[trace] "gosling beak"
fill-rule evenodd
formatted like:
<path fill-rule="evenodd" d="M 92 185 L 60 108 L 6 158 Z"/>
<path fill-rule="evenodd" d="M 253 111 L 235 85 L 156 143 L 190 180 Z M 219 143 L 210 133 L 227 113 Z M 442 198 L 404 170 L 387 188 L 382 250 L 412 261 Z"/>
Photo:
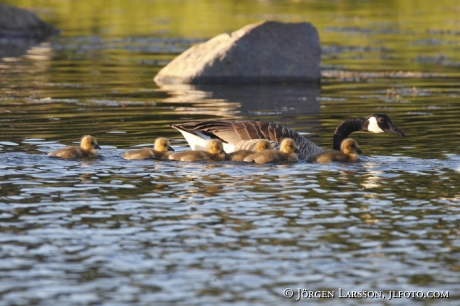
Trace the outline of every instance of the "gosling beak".
<path fill-rule="evenodd" d="M 361 149 L 360 148 L 356 148 L 356 152 L 360 154 L 363 153 Z"/>
<path fill-rule="evenodd" d="M 220 153 L 221 154 L 225 154 L 223 155 L 227 156 L 227 154 L 223 149 Z"/>
<path fill-rule="evenodd" d="M 297 149 L 299 148 L 295 148 L 294 153 L 299 153 L 301 152 Z"/>
<path fill-rule="evenodd" d="M 99 145 L 97 144 L 95 144 L 94 148 L 97 149 L 101 149 Z"/>
<path fill-rule="evenodd" d="M 175 151 L 170 145 L 168 148 L 168 151 Z"/>
<path fill-rule="evenodd" d="M 400 135 L 404 137 L 406 136 L 404 132 L 397 128 L 393 123 L 389 123 L 389 128 L 386 130 L 384 131 L 386 132 L 394 134 L 396 134 Z"/>

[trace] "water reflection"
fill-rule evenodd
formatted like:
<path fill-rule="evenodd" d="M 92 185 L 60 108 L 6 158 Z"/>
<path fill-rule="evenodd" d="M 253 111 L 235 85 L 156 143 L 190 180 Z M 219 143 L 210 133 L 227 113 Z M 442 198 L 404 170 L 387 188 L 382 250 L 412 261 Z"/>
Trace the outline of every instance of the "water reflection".
<path fill-rule="evenodd" d="M 184 85 L 164 85 L 159 87 L 158 92 L 168 93 L 169 97 L 162 100 L 163 102 L 186 103 L 190 103 L 193 107 L 197 107 L 199 111 L 202 102 L 213 106 L 217 116 L 232 116 L 236 115 L 244 117 L 251 117 L 263 115 L 267 116 L 271 115 L 284 116 L 318 115 L 320 111 L 320 105 L 319 101 L 320 91 L 320 84 L 280 84 L 258 85 Z"/>
<path fill-rule="evenodd" d="M 360 185 L 362 186 L 366 189 L 381 187 L 381 184 L 379 183 L 380 177 L 381 176 L 383 172 L 381 171 L 369 171 L 369 174 L 367 175 L 365 181 Z"/>
<path fill-rule="evenodd" d="M 37 53 L 36 49 L 41 49 L 43 44 L 40 43 L 33 40 L 21 39 L 16 39 L 0 38 L 0 58 L 13 58 L 22 56 L 26 54 L 30 54 Z M 48 48 L 50 51 L 49 47 Z"/>

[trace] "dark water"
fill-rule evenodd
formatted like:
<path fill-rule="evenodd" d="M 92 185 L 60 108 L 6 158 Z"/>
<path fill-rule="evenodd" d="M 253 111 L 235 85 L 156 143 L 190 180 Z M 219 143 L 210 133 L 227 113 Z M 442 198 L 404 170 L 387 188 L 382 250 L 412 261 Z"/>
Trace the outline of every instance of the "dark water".
<path fill-rule="evenodd" d="M 15 1 L 16 5 L 31 8 L 46 20 L 63 29 L 62 35 L 29 50 L 25 56 L 0 59 L 0 158 L 0 305 L 227 305 L 282 305 L 297 299 L 297 288 L 333 292 L 335 296 L 329 299 L 303 299 L 297 303 L 340 305 L 411 305 L 425 304 L 458 305 L 460 298 L 460 192 L 458 186 L 460 171 L 460 29 L 458 21 L 459 5 L 454 1 L 438 1 L 436 6 L 414 1 L 375 4 L 364 1 L 263 1 L 251 3 L 228 1 L 119 1 L 107 7 L 96 1 L 67 2 Z M 359 133 L 352 134 L 364 152 L 361 162 L 354 164 L 313 165 L 301 162 L 293 165 L 268 165 L 181 163 L 154 161 L 125 161 L 120 156 L 126 150 L 151 145 L 157 136 L 169 137 L 177 150 L 186 149 L 186 141 L 168 124 L 199 119 L 254 119 L 280 123 L 300 131 L 319 146 L 330 148 L 335 127 L 346 118 L 363 116 L 384 111 L 408 137 Z M 323 50 L 321 86 L 186 86 L 157 87 L 151 80 L 157 71 L 177 54 L 199 41 L 262 19 L 313 22 L 319 29 Z M 103 157 L 95 160 L 70 161 L 47 158 L 46 153 L 64 145 L 76 144 L 84 133 L 97 137 Z M 338 297 L 350 291 L 380 291 L 385 298 L 359 299 Z M 415 291 L 419 298 L 391 297 L 390 291 Z M 436 299 L 420 298 L 420 294 L 448 292 L 449 298 Z M 295 291 L 291 301 L 282 296 L 286 287 Z"/>

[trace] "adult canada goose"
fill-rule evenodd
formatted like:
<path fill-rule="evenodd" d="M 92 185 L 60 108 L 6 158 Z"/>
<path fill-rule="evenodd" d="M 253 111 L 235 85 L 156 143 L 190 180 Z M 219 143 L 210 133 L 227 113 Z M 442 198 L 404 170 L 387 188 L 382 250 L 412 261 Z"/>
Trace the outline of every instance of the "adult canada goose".
<path fill-rule="evenodd" d="M 95 138 L 89 135 L 85 135 L 81 140 L 80 147 L 74 146 L 68 146 L 64 148 L 48 153 L 48 156 L 53 157 L 58 157 L 66 159 L 87 158 L 94 158 L 98 156 L 98 149 L 100 149 Z"/>
<path fill-rule="evenodd" d="M 217 139 L 213 139 L 208 142 L 206 151 L 196 150 L 184 151 L 170 154 L 168 157 L 170 160 L 187 161 L 225 161 L 226 154 L 223 149 L 223 145 L 221 141 Z"/>
<path fill-rule="evenodd" d="M 128 160 L 143 159 L 166 159 L 170 152 L 175 150 L 170 146 L 170 143 L 168 139 L 161 137 L 155 140 L 153 149 L 151 148 L 145 148 L 124 152 L 123 158 Z"/>
<path fill-rule="evenodd" d="M 253 162 L 261 164 L 272 162 L 297 162 L 298 160 L 296 145 L 295 141 L 289 138 L 284 138 L 281 143 L 279 150 L 266 150 L 256 153 L 252 154 L 248 156 L 243 160 L 246 162 Z"/>
<path fill-rule="evenodd" d="M 243 149 L 227 154 L 226 160 L 235 161 L 243 161 L 245 157 L 246 157 L 254 153 L 257 153 L 265 150 L 269 150 L 272 149 L 271 145 L 269 141 L 264 139 L 258 139 L 253 150 L 245 149 Z"/>
<path fill-rule="evenodd" d="M 213 120 L 209 121 L 193 122 L 179 124 L 170 125 L 181 132 L 189 144 L 191 148 L 197 150 L 205 148 L 206 141 L 210 139 L 219 139 L 223 141 L 225 152 L 230 153 L 240 149 L 249 142 L 250 143 L 257 139 L 267 139 L 272 141 L 278 143 L 285 138 L 292 138 L 297 144 L 299 151 L 299 158 L 304 159 L 310 156 L 324 151 L 324 149 L 320 148 L 298 133 L 293 130 L 277 124 L 255 121 L 222 121 Z M 361 131 L 376 133 L 391 133 L 405 136 L 405 134 L 395 126 L 387 115 L 383 114 L 375 114 L 360 118 L 347 119 L 336 128 L 333 138 L 333 150 L 340 150 L 340 145 L 341 141 L 349 136 L 352 132 Z"/>
<path fill-rule="evenodd" d="M 358 153 L 363 153 L 358 146 L 358 143 L 352 138 L 348 138 L 342 141 L 340 151 L 334 150 L 329 151 L 325 151 L 316 155 L 310 157 L 306 160 L 310 162 L 322 163 L 320 164 L 334 162 L 356 162 L 358 159 Z"/>

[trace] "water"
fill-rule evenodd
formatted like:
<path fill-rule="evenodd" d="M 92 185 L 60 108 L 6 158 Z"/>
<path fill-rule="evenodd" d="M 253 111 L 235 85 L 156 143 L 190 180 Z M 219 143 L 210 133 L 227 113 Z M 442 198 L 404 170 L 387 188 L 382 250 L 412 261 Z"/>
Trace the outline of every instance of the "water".
<path fill-rule="evenodd" d="M 334 299 L 302 299 L 299 303 L 400 305 L 423 304 L 458 305 L 460 196 L 458 181 L 460 169 L 458 113 L 460 109 L 459 5 L 454 1 L 439 1 L 437 5 L 415 2 L 382 4 L 348 1 L 268 2 L 200 1 L 119 1 L 101 10 L 101 1 L 61 2 L 15 1 L 16 5 L 33 8 L 40 16 L 64 30 L 61 36 L 28 51 L 28 55 L 0 60 L 1 165 L 0 200 L 0 305 L 172 305 L 278 305 L 288 303 L 282 291 L 291 287 L 297 300 L 297 289 L 334 291 Z M 362 133 L 352 134 L 364 152 L 361 162 L 354 164 L 313 165 L 302 162 L 292 165 L 269 165 L 182 163 L 163 161 L 125 161 L 120 156 L 126 150 L 152 145 L 155 137 L 167 136 L 178 151 L 186 148 L 186 141 L 168 124 L 200 119 L 253 119 L 276 122 L 293 128 L 324 148 L 331 148 L 334 128 L 344 119 L 378 112 L 385 112 L 408 137 Z M 319 30 L 323 49 L 322 86 L 157 86 L 151 81 L 156 72 L 174 56 L 191 45 L 266 17 L 287 22 L 311 20 Z M 76 144 L 84 133 L 97 137 L 103 157 L 95 160 L 71 161 L 47 158 L 46 153 L 64 145 Z M 390 298 L 390 291 L 449 291 L 449 299 Z M 386 298 L 362 299 L 338 298 L 347 291 L 381 291 Z"/>

